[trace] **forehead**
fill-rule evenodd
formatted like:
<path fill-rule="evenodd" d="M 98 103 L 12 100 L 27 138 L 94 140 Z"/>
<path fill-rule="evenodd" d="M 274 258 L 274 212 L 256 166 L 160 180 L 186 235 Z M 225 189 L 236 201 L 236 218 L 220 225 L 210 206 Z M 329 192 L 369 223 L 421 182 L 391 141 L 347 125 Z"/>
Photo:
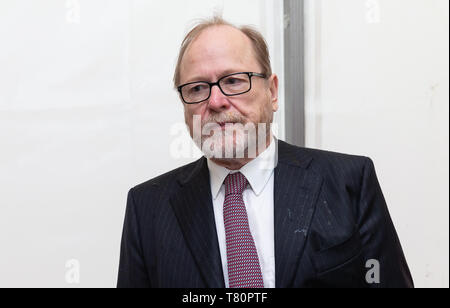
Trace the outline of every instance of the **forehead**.
<path fill-rule="evenodd" d="M 180 68 L 180 72 L 181 82 L 189 82 L 201 77 L 219 78 L 221 74 L 242 71 L 253 71 L 258 70 L 259 66 L 255 56 L 254 50 L 250 39 L 242 31 L 230 26 L 213 26 L 203 31 L 191 44 L 187 49 L 183 57 Z"/>

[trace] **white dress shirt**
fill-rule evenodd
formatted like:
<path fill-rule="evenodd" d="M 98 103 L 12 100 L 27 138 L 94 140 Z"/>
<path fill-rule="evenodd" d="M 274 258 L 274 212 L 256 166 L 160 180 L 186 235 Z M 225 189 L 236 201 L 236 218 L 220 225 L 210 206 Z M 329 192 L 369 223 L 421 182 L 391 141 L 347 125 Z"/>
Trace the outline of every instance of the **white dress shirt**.
<path fill-rule="evenodd" d="M 226 240 L 223 213 L 223 207 L 225 196 L 225 188 L 224 181 L 228 174 L 232 173 L 241 172 L 247 179 L 250 185 L 243 191 L 243 197 L 247 212 L 250 230 L 254 240 L 260 263 L 265 288 L 275 288 L 275 259 L 274 236 L 274 169 L 276 165 L 276 150 L 274 138 L 272 139 L 269 147 L 256 158 L 237 171 L 232 171 L 218 165 L 209 159 L 207 161 L 210 174 L 211 189 L 217 232 L 225 282 L 226 287 L 229 287 L 227 260 Z"/>

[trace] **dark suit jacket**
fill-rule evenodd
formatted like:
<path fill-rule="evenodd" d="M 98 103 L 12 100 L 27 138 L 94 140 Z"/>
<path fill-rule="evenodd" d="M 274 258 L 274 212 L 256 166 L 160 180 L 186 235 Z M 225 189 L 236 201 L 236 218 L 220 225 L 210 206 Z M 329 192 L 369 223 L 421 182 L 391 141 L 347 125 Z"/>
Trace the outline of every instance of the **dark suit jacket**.
<path fill-rule="evenodd" d="M 372 161 L 367 158 L 296 147 L 278 140 L 278 164 L 274 172 L 274 204 L 276 287 L 413 287 L 413 282 L 376 176 Z M 118 287 L 160 287 L 221 288 L 225 287 L 216 231 L 207 161 L 203 158 L 197 161 L 149 181 L 130 190 L 128 200 L 121 248 Z M 372 268 L 366 268 L 366 262 L 372 259 L 379 261 L 379 284 L 367 284 L 366 279 L 367 272 Z"/>

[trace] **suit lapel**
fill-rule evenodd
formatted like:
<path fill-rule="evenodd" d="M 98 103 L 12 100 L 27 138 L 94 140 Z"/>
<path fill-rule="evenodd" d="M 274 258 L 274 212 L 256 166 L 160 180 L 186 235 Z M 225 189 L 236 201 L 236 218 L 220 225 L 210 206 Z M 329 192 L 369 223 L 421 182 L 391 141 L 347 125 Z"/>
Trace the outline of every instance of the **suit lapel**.
<path fill-rule="evenodd" d="M 278 164 L 275 169 L 274 188 L 275 247 L 276 277 L 276 288 L 283 288 L 292 286 L 303 251 L 312 217 L 317 199 L 322 183 L 322 178 L 310 169 L 308 167 L 312 159 L 306 153 L 302 153 L 300 149 L 291 146 L 279 140 L 278 145 Z"/>
<path fill-rule="evenodd" d="M 183 234 L 205 282 L 208 288 L 225 288 L 219 247 L 218 242 L 210 186 L 209 172 L 206 163 L 206 159 L 202 158 L 198 162 L 193 172 L 184 179 L 180 179 L 181 188 L 171 199 L 171 204 L 182 230 Z"/>
<path fill-rule="evenodd" d="M 277 289 L 292 286 L 303 251 L 318 196 L 323 182 L 322 178 L 308 167 L 312 159 L 304 152 L 281 141 L 277 141 L 278 164 L 274 171 L 274 208 L 275 242 L 276 282 Z M 207 166 L 206 159 L 202 158 L 197 163 L 193 171 L 185 177 L 179 180 L 181 186 L 179 191 L 171 197 L 170 202 L 182 230 L 184 237 L 201 273 L 207 287 L 214 288 L 225 288 L 216 228 L 210 186 L 209 172 Z"/>

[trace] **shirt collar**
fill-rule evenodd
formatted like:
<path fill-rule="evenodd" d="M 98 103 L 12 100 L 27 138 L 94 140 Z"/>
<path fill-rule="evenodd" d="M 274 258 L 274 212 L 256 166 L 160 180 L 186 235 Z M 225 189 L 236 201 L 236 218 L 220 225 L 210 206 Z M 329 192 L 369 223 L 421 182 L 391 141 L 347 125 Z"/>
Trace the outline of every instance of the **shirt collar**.
<path fill-rule="evenodd" d="M 239 170 L 233 171 L 219 165 L 208 158 L 207 163 L 210 174 L 212 197 L 216 199 L 226 177 L 231 173 L 241 172 L 247 179 L 251 187 L 256 195 L 260 195 L 270 178 L 275 167 L 276 152 L 275 142 L 276 142 L 272 136 L 270 146 L 256 158 L 244 166 Z"/>

